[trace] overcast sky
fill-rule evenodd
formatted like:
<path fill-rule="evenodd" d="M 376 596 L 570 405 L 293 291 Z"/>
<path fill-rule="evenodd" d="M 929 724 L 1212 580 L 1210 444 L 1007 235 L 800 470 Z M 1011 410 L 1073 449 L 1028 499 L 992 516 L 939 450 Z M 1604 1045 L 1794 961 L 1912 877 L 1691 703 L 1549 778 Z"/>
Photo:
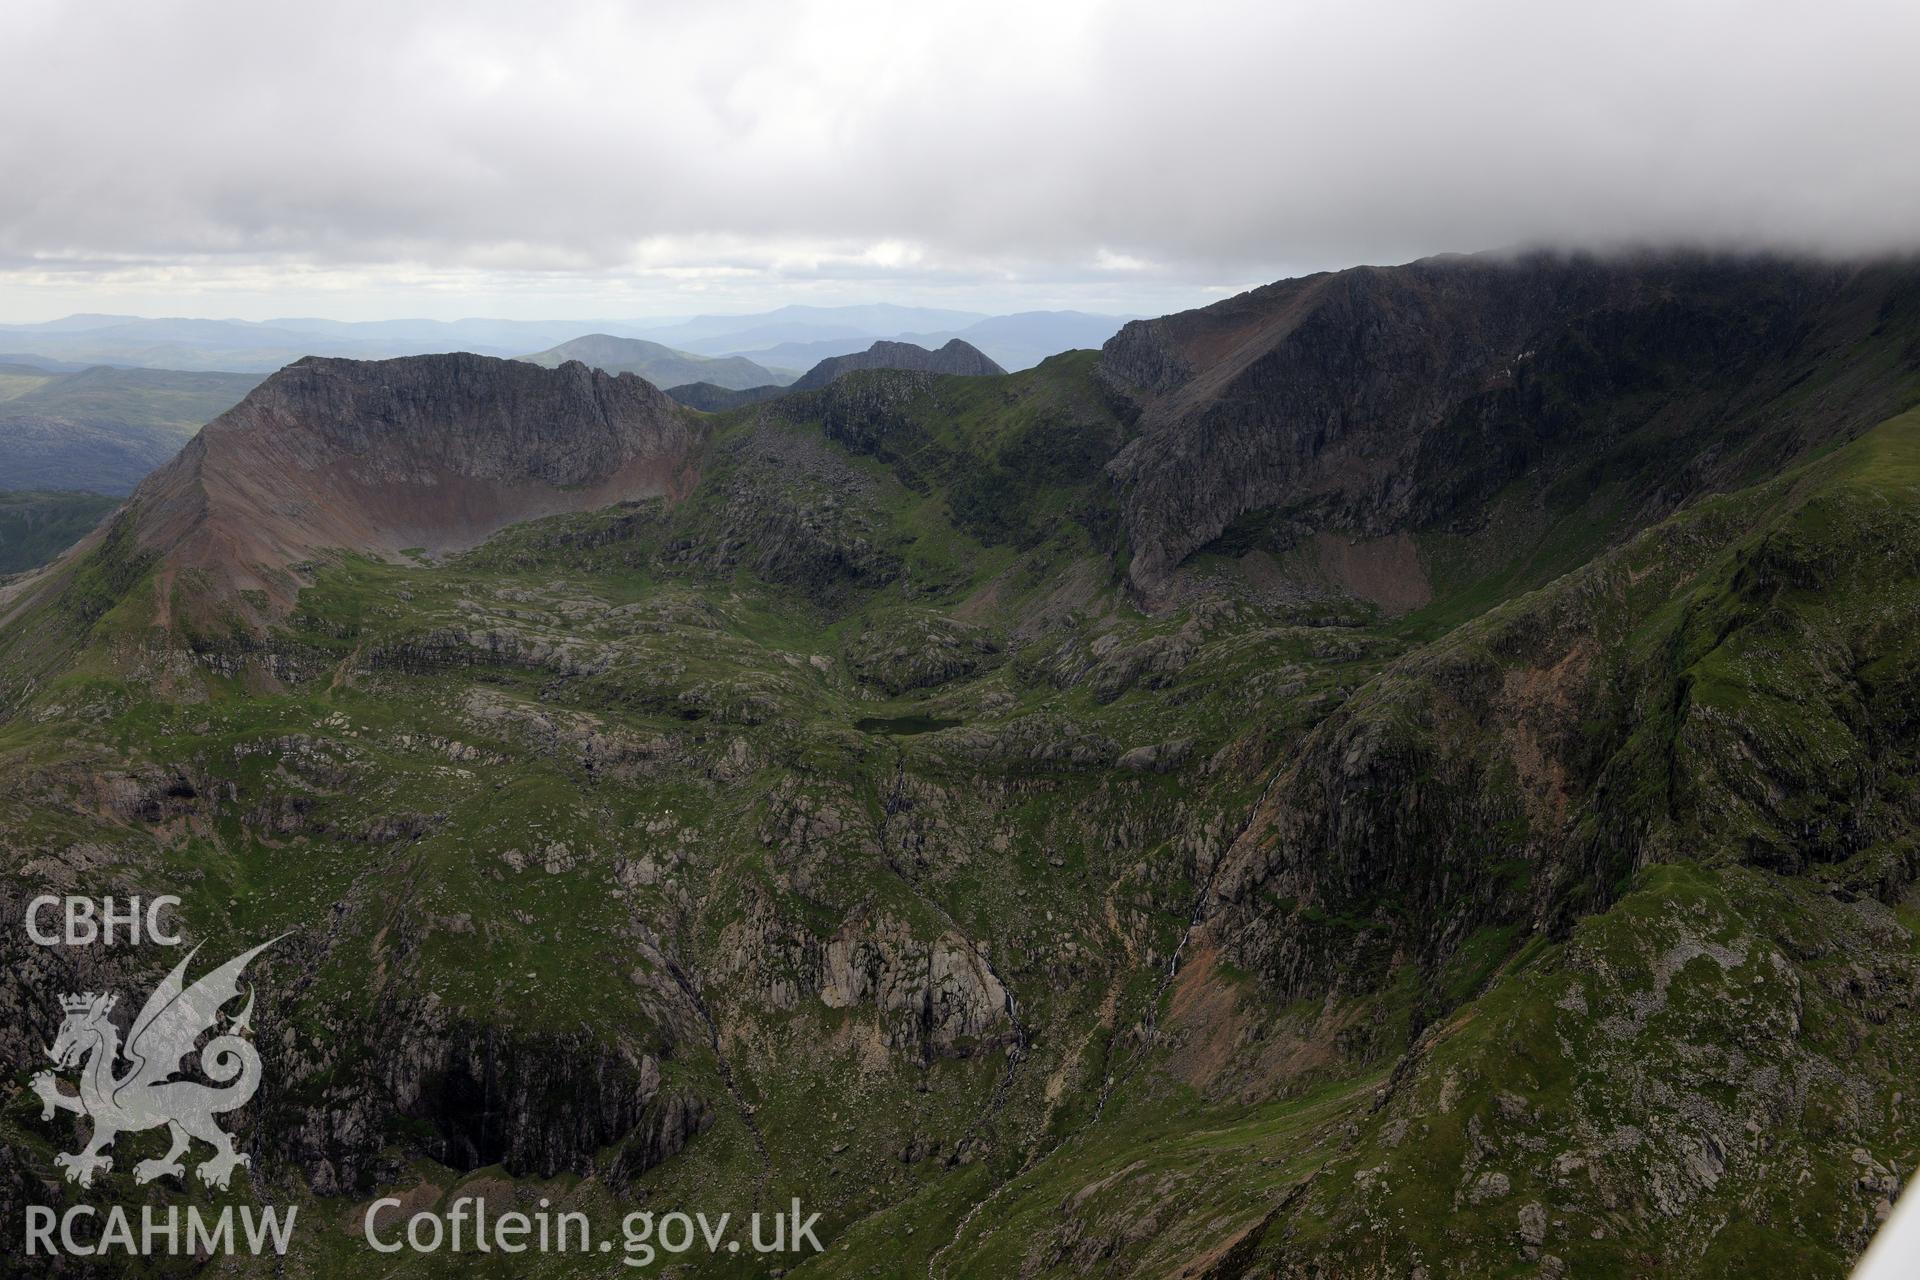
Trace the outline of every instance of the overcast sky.
<path fill-rule="evenodd" d="M 1426 0 L 1234 3 L 722 3 L 69 3 L 5 0 L 0 19 L 0 320 L 39 320 L 81 309 L 191 315 L 622 317 L 876 299 L 1001 311 L 1045 306 L 1158 313 L 1303 270 L 1522 244 L 1699 241 L 1850 253 L 1920 246 L 1920 3 Z"/>

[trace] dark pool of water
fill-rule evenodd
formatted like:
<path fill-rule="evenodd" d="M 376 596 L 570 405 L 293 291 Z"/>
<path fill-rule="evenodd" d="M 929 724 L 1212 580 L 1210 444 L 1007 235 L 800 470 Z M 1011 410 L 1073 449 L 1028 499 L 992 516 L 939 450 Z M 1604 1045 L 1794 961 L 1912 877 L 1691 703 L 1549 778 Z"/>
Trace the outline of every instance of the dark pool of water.
<path fill-rule="evenodd" d="M 855 722 L 855 727 L 865 733 L 888 735 L 910 735 L 931 732 L 955 727 L 962 723 L 960 720 L 914 715 L 893 718 L 877 717 L 864 718 Z"/>

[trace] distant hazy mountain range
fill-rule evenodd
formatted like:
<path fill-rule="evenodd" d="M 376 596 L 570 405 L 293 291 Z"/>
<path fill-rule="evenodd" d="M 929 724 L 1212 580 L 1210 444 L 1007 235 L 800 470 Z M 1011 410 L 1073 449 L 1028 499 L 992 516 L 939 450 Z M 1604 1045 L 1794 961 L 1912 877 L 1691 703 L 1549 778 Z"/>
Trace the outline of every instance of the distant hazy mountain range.
<path fill-rule="evenodd" d="M 95 315 L 82 315 L 40 324 L 0 325 L 0 349 L 28 353 L 18 359 L 192 370 L 220 370 L 268 373 L 311 353 L 373 359 L 435 351 L 464 350 L 506 356 L 542 349 L 606 326 L 584 322 L 530 322 L 483 320 L 442 321 L 416 320 L 345 322 L 317 319 L 282 319 L 263 322 Z"/>
<path fill-rule="evenodd" d="M 632 372 L 662 388 L 703 381 L 731 391 L 791 382 L 792 374 L 773 371 L 743 357 L 703 356 L 677 350 L 652 341 L 593 333 L 520 358 L 551 369 L 573 359 L 610 373 Z"/>
<path fill-rule="evenodd" d="M 785 377 L 761 381 L 785 381 L 829 357 L 864 351 L 876 340 L 908 341 L 933 349 L 958 336 L 1007 369 L 1022 369 L 1062 350 L 1098 347 L 1129 318 L 1074 312 L 1034 312 L 997 316 L 973 312 L 881 304 L 833 307 L 792 306 L 743 315 L 701 315 L 635 320 L 399 320 L 352 322 L 307 318 L 254 321 L 78 315 L 44 323 L 0 325 L 0 351 L 22 353 L 1 357 L 65 371 L 100 364 L 149 368 L 270 372 L 308 354 L 371 359 L 449 351 L 506 356 L 543 352 L 588 335 L 642 340 L 669 348 L 683 358 L 741 356 Z M 691 372 L 667 382 L 716 381 L 705 372 Z"/>
<path fill-rule="evenodd" d="M 866 350 L 872 341 L 882 339 L 911 343 L 933 350 L 958 337 L 1009 371 L 1033 367 L 1047 357 L 1067 350 L 1099 348 L 1130 318 L 1066 311 L 978 317 L 968 324 L 860 335 L 836 335 L 803 340 L 787 340 L 765 347 L 724 345 L 728 339 L 704 339 L 688 348 L 699 350 L 719 349 L 744 356 L 770 368 L 809 368 L 821 360 Z M 749 335 L 743 332 L 730 341 L 741 342 Z"/>
<path fill-rule="evenodd" d="M 792 305 L 765 312 L 740 315 L 701 315 L 651 328 L 644 336 L 684 349 L 709 354 L 731 354 L 788 343 L 807 343 L 825 340 L 856 343 L 846 350 L 862 349 L 875 338 L 894 337 L 907 332 L 962 328 L 990 318 L 984 313 L 877 304 L 831 307 Z"/>

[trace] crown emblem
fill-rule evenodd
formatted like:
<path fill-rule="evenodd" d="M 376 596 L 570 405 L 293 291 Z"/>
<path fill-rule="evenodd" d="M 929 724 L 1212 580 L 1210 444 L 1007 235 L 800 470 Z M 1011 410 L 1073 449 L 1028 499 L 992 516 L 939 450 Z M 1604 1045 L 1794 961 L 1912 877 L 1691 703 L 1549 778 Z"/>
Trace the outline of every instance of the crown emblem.
<path fill-rule="evenodd" d="M 68 1013 L 78 1013 L 97 1012 L 103 1014 L 112 1008 L 117 998 L 115 994 L 97 995 L 88 991 L 87 993 L 65 995 L 61 999 L 62 1008 Z"/>

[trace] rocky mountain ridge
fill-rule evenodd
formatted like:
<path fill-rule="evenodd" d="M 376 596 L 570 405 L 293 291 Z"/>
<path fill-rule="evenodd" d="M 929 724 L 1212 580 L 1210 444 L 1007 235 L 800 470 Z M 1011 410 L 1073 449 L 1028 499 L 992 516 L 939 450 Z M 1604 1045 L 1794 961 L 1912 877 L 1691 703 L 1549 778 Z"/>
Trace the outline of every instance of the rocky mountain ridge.
<path fill-rule="evenodd" d="M 309 357 L 280 371 L 203 429 L 173 460 L 143 481 L 117 514 L 76 551 L 120 540 L 129 556 L 160 565 L 158 616 L 171 613 L 170 585 L 183 573 L 204 575 L 197 602 L 257 614 L 289 608 L 300 589 L 302 567 L 341 551 L 388 558 L 415 551 L 436 555 L 472 545 L 517 520 L 659 495 L 690 482 L 686 467 L 693 436 L 680 408 L 650 384 L 631 375 L 611 376 L 574 361 L 555 370 L 479 356 L 448 355 L 365 362 Z M 11 592 L 19 600 L 60 588 L 72 556 Z"/>
<path fill-rule="evenodd" d="M 1251 514 L 1364 539 L 1420 530 L 1472 530 L 1504 487 L 1520 481 L 1547 502 L 1555 484 L 1577 484 L 1582 469 L 1600 471 L 1640 520 L 1669 511 L 1698 492 L 1747 482 L 1791 459 L 1856 434 L 1902 407 L 1920 280 L 1910 264 L 1847 265 L 1686 255 L 1618 259 L 1538 255 L 1430 259 L 1393 269 L 1365 268 L 1281 282 L 1196 311 L 1127 325 L 1104 349 L 1100 376 L 1138 406 L 1137 435 L 1109 466 L 1135 550 L 1129 572 L 1136 588 L 1154 595 L 1182 561 Z"/>

